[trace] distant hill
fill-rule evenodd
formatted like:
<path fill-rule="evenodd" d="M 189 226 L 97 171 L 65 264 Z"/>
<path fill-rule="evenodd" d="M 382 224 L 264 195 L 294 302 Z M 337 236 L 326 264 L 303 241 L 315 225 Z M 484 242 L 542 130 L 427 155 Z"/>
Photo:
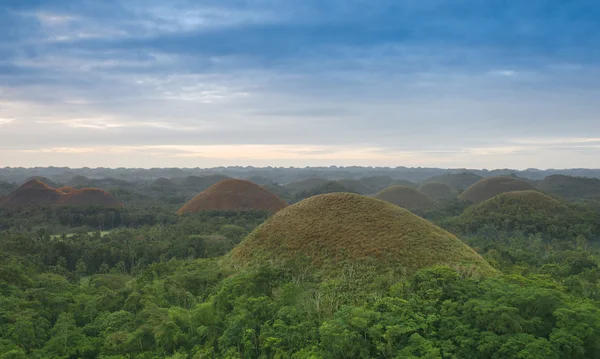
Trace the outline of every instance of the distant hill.
<path fill-rule="evenodd" d="M 162 177 L 153 181 L 151 185 L 152 188 L 159 188 L 157 189 L 164 188 L 172 188 L 177 186 L 174 182 L 169 179 Z"/>
<path fill-rule="evenodd" d="M 534 233 L 544 232 L 552 226 L 561 224 L 560 218 L 572 213 L 572 211 L 566 204 L 538 191 L 526 190 L 503 193 L 466 209 L 464 213 L 450 221 L 451 225 L 460 228 L 462 232 L 476 232 L 483 228 L 488 227 L 510 231 L 519 230 Z"/>
<path fill-rule="evenodd" d="M 275 212 L 285 207 L 287 203 L 261 186 L 245 180 L 233 179 L 227 179 L 217 183 L 203 191 L 183 206 L 178 212 L 178 214 L 192 213 L 200 211 L 215 210 L 235 211 L 246 210 L 255 210 L 260 211 Z"/>
<path fill-rule="evenodd" d="M 351 192 L 361 194 L 369 194 L 374 193 L 377 191 L 359 180 L 349 179 L 342 179 L 340 180 L 334 181 L 340 184 Z"/>
<path fill-rule="evenodd" d="M 269 185 L 273 185 L 274 183 L 273 181 L 267 178 L 260 176 L 252 176 L 248 178 L 245 179 L 251 182 L 255 183 L 262 186 Z"/>
<path fill-rule="evenodd" d="M 123 204 L 106 191 L 96 188 L 84 188 L 67 193 L 59 200 L 57 204 L 65 206 L 100 206 L 110 208 L 118 208 L 123 207 Z"/>
<path fill-rule="evenodd" d="M 435 201 L 447 199 L 456 198 L 457 194 L 457 191 L 451 187 L 443 183 L 433 182 L 427 182 L 418 187 L 418 191 L 424 194 L 428 197 Z"/>
<path fill-rule="evenodd" d="M 410 211 L 416 211 L 428 209 L 434 206 L 434 201 L 422 193 L 415 189 L 404 186 L 397 185 L 386 188 L 375 195 L 375 198 L 377 198 L 396 205 L 409 210 Z"/>
<path fill-rule="evenodd" d="M 416 188 L 419 186 L 418 184 L 405 179 L 397 179 L 399 180 L 394 180 L 389 186 L 401 185 L 404 186 L 412 188 Z"/>
<path fill-rule="evenodd" d="M 29 181 L 6 196 L 0 199 L 0 206 L 9 207 L 37 206 L 44 205 L 73 206 L 85 206 L 89 205 L 109 207 L 122 207 L 122 204 L 111 195 L 103 190 L 95 188 L 88 188 L 79 190 L 69 187 L 62 187 L 59 191 L 38 180 L 34 179 Z"/>
<path fill-rule="evenodd" d="M 360 182 L 364 184 L 369 187 L 370 191 L 374 193 L 379 191 L 391 185 L 394 180 L 391 176 L 369 176 L 367 177 L 360 178 Z"/>
<path fill-rule="evenodd" d="M 314 177 L 316 178 L 309 178 L 289 183 L 284 186 L 287 190 L 294 191 L 300 191 L 309 190 L 329 182 L 329 180 L 325 178 L 320 178 Z"/>
<path fill-rule="evenodd" d="M 492 177 L 490 178 L 486 178 L 479 181 L 465 190 L 464 192 L 459 195 L 459 199 L 477 204 L 494 197 L 499 194 L 507 192 L 529 190 L 533 190 L 535 189 L 533 185 L 522 180 L 510 177 Z"/>
<path fill-rule="evenodd" d="M 470 172 L 464 172 L 460 173 L 450 173 L 437 176 L 428 179 L 423 183 L 442 183 L 447 185 L 460 191 L 462 191 L 481 180 L 483 177 Z"/>
<path fill-rule="evenodd" d="M 327 275 L 331 273 L 339 273 L 346 264 L 360 265 L 365 264 L 387 271 L 393 269 L 406 274 L 413 273 L 419 269 L 438 264 L 448 265 L 454 267 L 470 267 L 480 275 L 489 275 L 495 272 L 480 256 L 454 236 L 429 222 L 403 209 L 380 200 L 350 193 L 333 193 L 308 198 L 277 213 L 256 229 L 233 250 L 230 256 L 225 258 L 225 262 L 237 267 L 272 263 L 276 265 L 285 265 L 306 258 L 313 269 Z"/>
<path fill-rule="evenodd" d="M 191 189 L 198 191 L 202 191 L 219 182 L 225 180 L 230 179 L 230 177 L 224 175 L 216 174 L 211 175 L 203 176 L 190 176 L 183 178 L 176 178 L 172 179 L 173 182 L 182 186 L 186 188 Z"/>
<path fill-rule="evenodd" d="M 537 188 L 547 193 L 558 196 L 567 200 L 600 199 L 600 178 L 577 177 L 564 175 L 553 175 L 547 177 L 543 180 L 535 184 Z"/>
<path fill-rule="evenodd" d="M 63 193 L 58 191 L 37 179 L 32 179 L 22 185 L 18 188 L 1 199 L 0 200 L 0 206 L 12 207 L 44 205 L 55 205 L 62 198 Z"/>

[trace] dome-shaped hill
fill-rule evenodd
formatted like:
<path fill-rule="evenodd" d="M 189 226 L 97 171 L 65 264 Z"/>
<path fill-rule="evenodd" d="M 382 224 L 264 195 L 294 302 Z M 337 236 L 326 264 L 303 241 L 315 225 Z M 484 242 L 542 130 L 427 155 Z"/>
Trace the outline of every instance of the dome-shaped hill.
<path fill-rule="evenodd" d="M 25 206 L 48 205 L 54 205 L 60 200 L 63 195 L 64 194 L 36 179 L 34 179 L 25 183 L 21 186 L 4 197 L 0 201 L 0 206 L 9 206 L 14 207 Z"/>
<path fill-rule="evenodd" d="M 65 186 L 57 188 L 58 191 L 66 194 L 71 193 L 76 191 L 78 190 L 70 186 Z"/>
<path fill-rule="evenodd" d="M 289 183 L 284 186 L 287 189 L 291 191 L 300 191 L 309 190 L 329 182 L 329 179 L 316 177 L 314 178 L 309 178 Z"/>
<path fill-rule="evenodd" d="M 114 196 L 103 190 L 96 188 L 83 188 L 67 194 L 63 196 L 57 204 L 65 206 L 100 206 L 112 208 L 118 208 L 123 206 L 123 204 L 117 200 Z"/>
<path fill-rule="evenodd" d="M 509 177 L 492 177 L 490 178 L 484 178 L 468 188 L 459 196 L 459 199 L 477 204 L 494 197 L 499 194 L 507 192 L 517 191 L 532 190 L 536 189 L 530 184 L 522 180 Z"/>
<path fill-rule="evenodd" d="M 570 213 L 571 209 L 565 204 L 543 193 L 532 190 L 526 190 L 503 193 L 483 202 L 469 207 L 458 217 L 452 219 L 451 224 L 470 232 L 477 232 L 478 229 L 491 226 L 497 228 L 509 230 L 519 230 L 534 233 L 541 233 L 550 225 L 559 223 L 557 219 Z"/>
<path fill-rule="evenodd" d="M 397 179 L 399 180 L 395 180 L 387 187 L 391 186 L 400 185 L 412 188 L 417 188 L 418 186 L 419 185 L 415 183 L 405 179 Z"/>
<path fill-rule="evenodd" d="M 389 186 L 394 182 L 394 179 L 388 176 L 368 176 L 360 179 L 360 183 L 361 182 L 376 192 Z"/>
<path fill-rule="evenodd" d="M 174 187 L 176 186 L 174 182 L 166 178 L 162 177 L 157 179 L 151 184 L 151 187 L 156 188 L 169 188 Z"/>
<path fill-rule="evenodd" d="M 177 213 L 181 214 L 209 210 L 224 210 L 228 211 L 251 210 L 274 212 L 284 208 L 287 204 L 281 199 L 261 186 L 245 180 L 233 179 L 228 179 L 219 182 L 210 187 L 199 194 L 182 207 Z"/>
<path fill-rule="evenodd" d="M 230 179 L 230 177 L 224 175 L 218 174 L 212 174 L 214 175 L 200 176 L 189 176 L 181 180 L 181 185 L 185 187 L 193 189 L 198 191 L 202 191 L 219 182 L 225 180 Z"/>
<path fill-rule="evenodd" d="M 415 189 L 405 186 L 397 185 L 386 188 L 374 196 L 377 198 L 412 211 L 428 209 L 434 205 L 434 201 L 422 193 Z"/>
<path fill-rule="evenodd" d="M 360 180 L 350 179 L 340 179 L 342 180 L 335 181 L 352 192 L 360 194 L 370 194 L 376 192 L 375 190 L 361 181 Z"/>
<path fill-rule="evenodd" d="M 475 266 L 475 272 L 485 275 L 495 272 L 478 254 L 451 234 L 406 210 L 377 199 L 349 193 L 331 193 L 312 197 L 288 207 L 277 213 L 256 229 L 235 248 L 225 261 L 231 265 L 241 267 L 269 262 L 278 265 L 296 261 L 300 258 L 308 258 L 315 269 L 327 272 L 337 272 L 347 263 L 362 263 L 382 268 L 383 270 L 392 269 L 409 274 L 422 268 L 437 264 L 455 266 Z"/>
<path fill-rule="evenodd" d="M 436 201 L 446 199 L 456 198 L 457 192 L 453 188 L 443 183 L 435 182 L 428 182 L 421 185 L 418 189 L 421 193 L 425 194 L 428 197 Z"/>
<path fill-rule="evenodd" d="M 580 177 L 564 175 L 552 175 L 545 178 L 541 181 L 537 183 L 537 188 L 543 191 L 560 197 L 569 200 L 594 199 L 600 198 L 600 179 L 596 178 Z"/>
<path fill-rule="evenodd" d="M 461 173 L 450 173 L 437 176 L 427 179 L 424 183 L 433 182 L 442 183 L 461 191 L 464 190 L 474 184 L 483 179 L 483 177 L 470 172 L 463 172 Z"/>

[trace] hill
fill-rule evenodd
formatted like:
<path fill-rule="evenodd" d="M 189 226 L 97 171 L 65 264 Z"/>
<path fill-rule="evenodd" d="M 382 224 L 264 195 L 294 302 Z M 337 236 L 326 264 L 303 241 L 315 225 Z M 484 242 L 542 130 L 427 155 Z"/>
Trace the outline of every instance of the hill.
<path fill-rule="evenodd" d="M 399 180 L 394 180 L 389 186 L 401 185 L 404 186 L 412 188 L 417 188 L 418 186 L 419 185 L 415 183 L 405 179 L 397 179 Z"/>
<path fill-rule="evenodd" d="M 51 187 L 54 188 L 58 187 L 58 184 L 55 182 L 46 177 L 42 176 L 32 176 L 28 178 L 27 178 L 24 183 L 27 183 L 36 180 L 42 183 L 46 184 Z"/>
<path fill-rule="evenodd" d="M 346 188 L 351 192 L 357 193 L 360 194 L 369 194 L 374 193 L 377 191 L 372 188 L 361 181 L 360 180 L 350 179 L 340 179 L 342 180 L 334 181 Z"/>
<path fill-rule="evenodd" d="M 435 201 L 454 198 L 457 196 L 457 192 L 451 187 L 443 183 L 433 182 L 427 182 L 418 187 L 418 191 L 424 194 L 428 197 Z"/>
<path fill-rule="evenodd" d="M 545 178 L 536 184 L 536 187 L 542 191 L 555 195 L 568 200 L 600 199 L 600 179 L 596 178 L 580 177 L 561 175 L 553 175 Z"/>
<path fill-rule="evenodd" d="M 391 185 L 394 180 L 389 176 L 368 176 L 360 179 L 360 183 L 361 182 L 370 188 L 373 192 L 377 192 Z"/>
<path fill-rule="evenodd" d="M 0 199 L 0 206 L 8 206 L 13 207 L 43 205 L 54 205 L 62 198 L 63 194 L 55 189 L 36 179 L 34 179 L 27 182 L 12 192 Z"/>
<path fill-rule="evenodd" d="M 484 227 L 491 227 L 504 230 L 519 230 L 531 233 L 542 233 L 550 226 L 555 226 L 561 223 L 560 219 L 571 214 L 571 209 L 565 204 L 543 193 L 531 190 L 508 192 L 498 195 L 481 203 L 469 207 L 458 217 L 450 220 L 451 225 L 461 229 L 460 232 L 475 232 Z"/>
<path fill-rule="evenodd" d="M 287 190 L 294 191 L 298 191 L 309 190 L 329 182 L 329 180 L 325 178 L 313 177 L 314 178 L 309 178 L 289 183 L 284 186 Z"/>
<path fill-rule="evenodd" d="M 172 188 L 176 186 L 176 184 L 172 181 L 169 179 L 162 177 L 153 181 L 151 185 L 152 188 Z"/>
<path fill-rule="evenodd" d="M 173 179 L 172 181 L 184 187 L 198 191 L 202 191 L 219 182 L 225 180 L 230 179 L 230 177 L 224 175 L 218 174 L 212 174 L 214 175 L 200 176 L 190 176 L 183 178 Z"/>
<path fill-rule="evenodd" d="M 499 194 L 507 192 L 529 190 L 534 190 L 535 188 L 529 183 L 522 180 L 510 177 L 492 177 L 490 178 L 485 178 L 472 185 L 459 195 L 459 199 L 477 204 L 494 197 Z"/>
<path fill-rule="evenodd" d="M 434 201 L 422 193 L 412 188 L 406 186 L 396 185 L 387 188 L 376 194 L 374 198 L 377 198 L 404 208 L 413 211 L 428 209 L 434 205 Z"/>
<path fill-rule="evenodd" d="M 462 191 L 474 184 L 483 179 L 483 177 L 470 172 L 463 172 L 461 173 L 450 173 L 432 177 L 426 180 L 425 183 L 433 182 L 438 183 L 442 183 L 447 185 L 458 190 Z"/>
<path fill-rule="evenodd" d="M 110 194 L 100 189 L 94 188 L 88 188 L 77 190 L 71 187 L 62 187 L 59 189 L 55 189 L 38 180 L 32 180 L 27 182 L 17 189 L 6 196 L 0 199 L 0 206 L 16 207 L 27 206 L 52 205 L 69 206 L 86 206 L 90 205 L 110 207 L 113 208 L 124 206 Z"/>
<path fill-rule="evenodd" d="M 259 176 L 252 176 L 245 179 L 251 182 L 252 182 L 261 186 L 271 185 L 275 185 L 274 181 L 271 180 L 265 177 Z"/>
<path fill-rule="evenodd" d="M 56 204 L 64 206 L 99 206 L 111 208 L 118 208 L 123 207 L 123 204 L 106 191 L 96 188 L 83 188 L 66 194 L 60 198 L 60 199 Z"/>
<path fill-rule="evenodd" d="M 219 182 L 210 187 L 199 194 L 182 207 L 177 213 L 180 214 L 211 210 L 224 210 L 228 211 L 251 210 L 274 212 L 284 208 L 287 204 L 281 199 L 264 188 L 246 180 L 232 179 L 228 179 Z"/>
<path fill-rule="evenodd" d="M 256 229 L 236 247 L 225 261 L 237 266 L 244 266 L 269 262 L 276 264 L 292 263 L 301 258 L 307 258 L 313 268 L 327 272 L 339 272 L 345 264 L 364 264 L 373 265 L 384 270 L 394 269 L 405 274 L 412 273 L 422 268 L 438 264 L 453 266 L 472 266 L 477 273 L 485 275 L 495 271 L 478 254 L 454 236 L 429 222 L 403 209 L 380 200 L 350 193 L 334 193 L 312 197 L 291 206 L 277 213 Z"/>

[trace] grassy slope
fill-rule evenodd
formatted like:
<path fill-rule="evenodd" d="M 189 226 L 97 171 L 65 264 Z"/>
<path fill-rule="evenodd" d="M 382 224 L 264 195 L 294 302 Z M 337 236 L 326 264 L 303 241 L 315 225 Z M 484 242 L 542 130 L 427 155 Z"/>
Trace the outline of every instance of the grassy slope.
<path fill-rule="evenodd" d="M 380 200 L 349 193 L 335 193 L 312 197 L 280 211 L 251 233 L 225 260 L 229 264 L 241 266 L 264 263 L 268 261 L 279 264 L 288 263 L 306 257 L 314 267 L 329 273 L 338 271 L 347 263 L 367 263 L 385 270 L 393 268 L 404 273 L 412 273 L 416 270 L 436 264 L 446 264 L 452 266 L 470 266 L 476 272 L 484 275 L 494 273 L 493 269 L 474 251 L 451 234 L 406 210 Z"/>

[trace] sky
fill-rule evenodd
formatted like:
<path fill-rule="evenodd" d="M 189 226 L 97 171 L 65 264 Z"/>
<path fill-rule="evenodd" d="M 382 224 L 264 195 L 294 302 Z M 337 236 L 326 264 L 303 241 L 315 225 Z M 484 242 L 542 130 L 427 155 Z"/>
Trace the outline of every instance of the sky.
<path fill-rule="evenodd" d="M 236 165 L 275 166 L 359 165 L 368 166 L 412 166 L 454 168 L 600 168 L 600 2 L 585 0 L 285 0 L 168 0 L 1 0 L 0 5 L 0 166 L 141 167 L 206 167 Z"/>

